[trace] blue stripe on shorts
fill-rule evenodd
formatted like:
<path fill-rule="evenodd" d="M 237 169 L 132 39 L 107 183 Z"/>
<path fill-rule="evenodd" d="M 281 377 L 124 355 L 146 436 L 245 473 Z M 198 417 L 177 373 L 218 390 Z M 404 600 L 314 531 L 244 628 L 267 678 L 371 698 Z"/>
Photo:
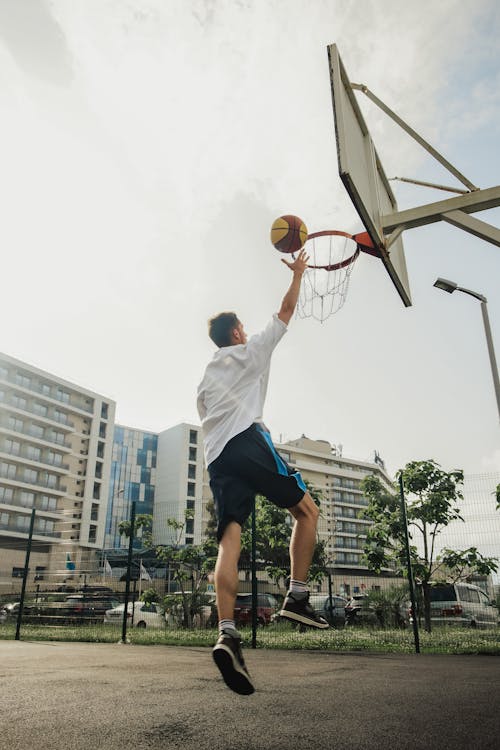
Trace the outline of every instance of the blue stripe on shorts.
<path fill-rule="evenodd" d="M 296 480 L 297 484 L 302 491 L 307 492 L 308 490 L 301 476 L 300 472 L 297 471 L 290 474 L 287 466 L 285 462 L 276 450 L 273 444 L 270 434 L 257 426 L 257 429 L 264 438 L 273 455 L 276 462 L 278 473 L 283 476 L 291 476 Z"/>

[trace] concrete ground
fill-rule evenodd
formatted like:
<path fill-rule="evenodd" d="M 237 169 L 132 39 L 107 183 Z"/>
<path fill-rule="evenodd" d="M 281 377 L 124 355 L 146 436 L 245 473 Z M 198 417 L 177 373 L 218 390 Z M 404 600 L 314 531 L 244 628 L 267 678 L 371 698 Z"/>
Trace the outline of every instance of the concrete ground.
<path fill-rule="evenodd" d="M 226 688 L 213 665 L 209 649 L 178 647 L 0 641 L 0 750 L 119 750 L 151 750 L 177 748 L 188 750 L 345 750 L 382 749 L 480 750 L 500 747 L 500 657 L 490 656 L 385 655 L 261 650 L 246 650 L 246 659 L 257 689 L 254 695 L 242 698 Z"/>

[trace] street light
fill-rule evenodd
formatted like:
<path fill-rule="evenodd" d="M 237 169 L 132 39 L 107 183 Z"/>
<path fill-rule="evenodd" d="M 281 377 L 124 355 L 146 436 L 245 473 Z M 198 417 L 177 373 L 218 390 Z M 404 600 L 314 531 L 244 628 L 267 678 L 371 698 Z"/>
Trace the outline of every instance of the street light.
<path fill-rule="evenodd" d="M 435 282 L 433 286 L 451 294 L 455 291 L 459 291 L 469 295 L 480 301 L 483 320 L 492 373 L 499 417 L 500 420 L 500 383 L 494 348 L 487 309 L 487 298 L 479 293 L 473 291 L 459 286 L 454 282 L 439 277 Z"/>

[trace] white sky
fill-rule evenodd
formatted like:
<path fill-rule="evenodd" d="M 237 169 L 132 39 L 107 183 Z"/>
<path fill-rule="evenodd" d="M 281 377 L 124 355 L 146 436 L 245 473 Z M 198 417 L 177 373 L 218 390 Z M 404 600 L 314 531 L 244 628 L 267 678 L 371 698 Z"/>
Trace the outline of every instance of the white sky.
<path fill-rule="evenodd" d="M 156 432 L 182 421 L 197 421 L 194 392 L 214 348 L 206 334 L 206 318 L 224 309 L 235 309 L 249 333 L 259 330 L 277 308 L 291 278 L 267 238 L 273 218 L 284 213 L 299 214 L 310 229 L 363 230 L 338 177 L 326 45 L 336 41 L 351 79 L 365 84 L 417 130 L 482 189 L 500 184 L 500 7 L 495 0 L 424 0 L 403 3 L 391 0 L 0 0 L 0 245 L 2 249 L 0 350 L 116 400 L 118 422 Z M 500 359 L 500 249 L 446 224 L 406 232 L 404 240 L 414 306 L 405 310 L 379 261 L 364 255 L 356 264 L 346 305 L 326 323 L 295 319 L 275 354 L 265 416 L 275 439 L 305 435 L 344 444 L 344 456 L 370 460 L 377 448 L 391 472 L 413 459 L 435 458 L 447 470 L 458 466 L 471 474 L 500 470 L 499 424 L 479 303 L 463 294 L 446 295 L 431 286 L 439 275 L 486 295 L 497 355 Z M 358 98 L 387 173 L 450 184 L 455 180 L 365 98 Z M 401 209 L 447 197 L 444 193 L 392 183 Z M 500 208 L 476 216 L 500 226 Z"/>

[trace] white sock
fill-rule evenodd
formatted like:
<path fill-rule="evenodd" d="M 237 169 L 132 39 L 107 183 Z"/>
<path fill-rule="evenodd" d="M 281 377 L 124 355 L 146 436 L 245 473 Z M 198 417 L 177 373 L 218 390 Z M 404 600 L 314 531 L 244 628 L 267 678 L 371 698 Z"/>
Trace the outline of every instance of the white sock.
<path fill-rule="evenodd" d="M 238 632 L 236 629 L 235 625 L 235 621 L 232 619 L 221 619 L 218 624 L 219 630 L 219 634 L 220 634 L 224 631 L 228 632 L 229 631 L 233 631 L 237 633 Z"/>
<path fill-rule="evenodd" d="M 290 583 L 289 591 L 292 593 L 306 593 L 309 591 L 308 586 L 306 582 L 300 581 L 291 578 Z"/>

